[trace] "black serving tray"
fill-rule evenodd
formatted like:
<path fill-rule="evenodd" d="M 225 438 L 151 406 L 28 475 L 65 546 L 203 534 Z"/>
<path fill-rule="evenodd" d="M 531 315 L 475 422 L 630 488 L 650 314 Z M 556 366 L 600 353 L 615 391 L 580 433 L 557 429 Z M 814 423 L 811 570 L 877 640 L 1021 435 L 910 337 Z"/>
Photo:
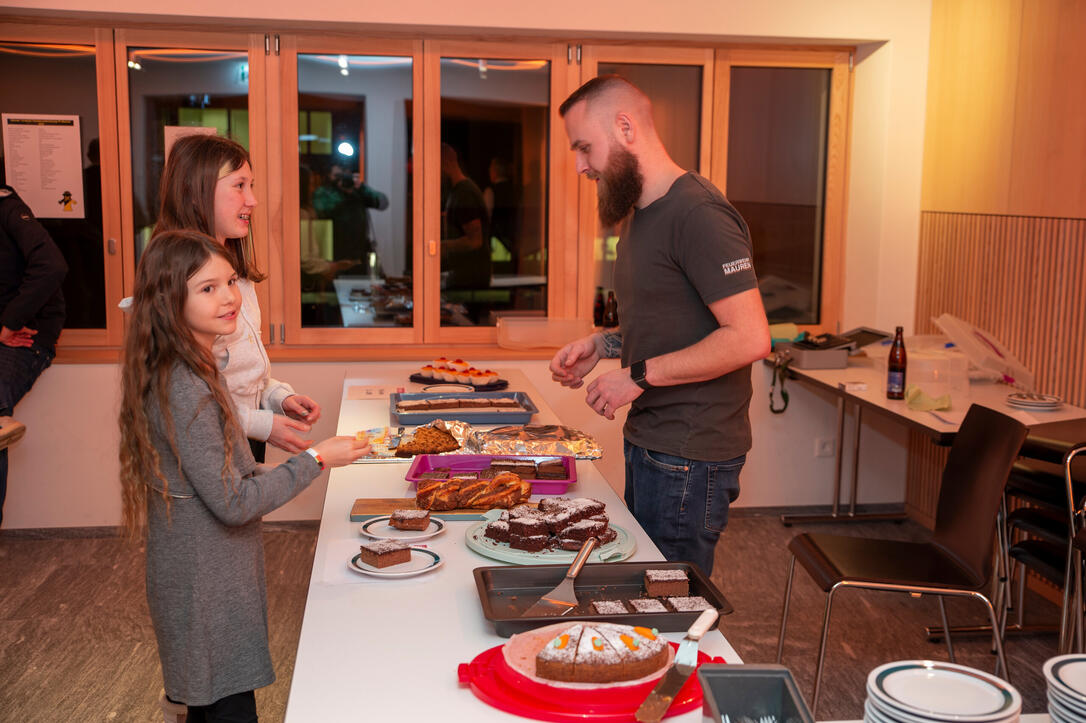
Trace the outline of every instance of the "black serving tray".
<path fill-rule="evenodd" d="M 690 595 L 704 597 L 716 608 L 721 616 L 733 613 L 733 607 L 715 585 L 693 563 L 683 562 L 637 562 L 587 563 L 576 580 L 575 587 L 579 606 L 559 619 L 566 620 L 596 620 L 655 628 L 664 632 L 681 632 L 687 630 L 701 612 L 630 613 L 623 615 L 599 615 L 592 610 L 591 603 L 596 600 L 626 600 L 644 596 L 644 571 L 651 569 L 681 569 L 686 571 L 690 580 Z M 547 565 L 494 566 L 475 568 L 473 572 L 485 618 L 494 623 L 497 634 L 505 637 L 559 621 L 555 616 L 520 617 L 523 613 L 562 580 L 569 565 Z"/>

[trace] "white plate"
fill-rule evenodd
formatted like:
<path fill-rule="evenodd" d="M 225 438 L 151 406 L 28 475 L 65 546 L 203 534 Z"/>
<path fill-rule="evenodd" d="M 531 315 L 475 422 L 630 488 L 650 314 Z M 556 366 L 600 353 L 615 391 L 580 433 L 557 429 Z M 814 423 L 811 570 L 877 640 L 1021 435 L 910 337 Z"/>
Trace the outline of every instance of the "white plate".
<path fill-rule="evenodd" d="M 377 568 L 364 563 L 359 560 L 360 555 L 356 555 L 347 563 L 347 567 L 355 572 L 372 576 L 393 578 L 415 576 L 436 569 L 443 564 L 440 556 L 429 550 L 412 547 L 411 552 L 411 558 L 409 562 L 384 568 Z"/>
<path fill-rule="evenodd" d="M 1008 404 L 1033 407 L 1061 406 L 1063 399 L 1055 395 L 1046 395 L 1042 394 L 1028 395 L 1021 393 L 1012 393 L 1008 395 L 1006 400 Z"/>
<path fill-rule="evenodd" d="M 1084 719 L 1083 714 L 1069 707 L 1058 699 L 1049 696 L 1048 703 L 1049 710 L 1055 712 L 1055 718 L 1072 723 L 1076 723 Z"/>
<path fill-rule="evenodd" d="M 1068 709 L 1080 718 L 1086 720 L 1086 703 L 1080 700 L 1076 700 L 1073 696 L 1062 689 L 1062 686 L 1057 686 L 1050 683 L 1048 686 L 1047 691 L 1049 701 L 1054 701 L 1060 704 L 1063 708 Z"/>
<path fill-rule="evenodd" d="M 884 701 L 869 692 L 867 700 L 869 704 L 869 716 L 878 719 L 878 723 L 944 723 L 952 719 L 943 715 L 934 713 L 927 716 L 907 712 Z M 1013 723 L 1019 719 L 1019 713 L 1015 713 L 1002 718 L 993 719 L 984 723 Z"/>
<path fill-rule="evenodd" d="M 1021 696 L 1013 686 L 994 676 L 965 666 L 935 661 L 916 660 L 891 662 L 875 668 L 868 676 L 867 691 L 876 698 L 880 708 L 887 708 L 923 718 L 964 723 L 975 723 L 997 721 L 1017 716 L 1021 709 Z"/>
<path fill-rule="evenodd" d="M 1045 662 L 1043 669 L 1044 675 L 1050 686 L 1055 688 L 1067 698 L 1086 704 L 1086 655 L 1080 654 L 1070 654 L 1051 658 Z"/>
<path fill-rule="evenodd" d="M 389 524 L 390 516 L 386 515 L 370 519 L 360 526 L 360 533 L 365 536 L 377 539 L 389 539 L 401 541 L 415 541 L 427 539 L 442 533 L 445 529 L 445 523 L 438 519 L 431 516 L 428 527 L 424 530 L 403 530 L 393 527 Z"/>

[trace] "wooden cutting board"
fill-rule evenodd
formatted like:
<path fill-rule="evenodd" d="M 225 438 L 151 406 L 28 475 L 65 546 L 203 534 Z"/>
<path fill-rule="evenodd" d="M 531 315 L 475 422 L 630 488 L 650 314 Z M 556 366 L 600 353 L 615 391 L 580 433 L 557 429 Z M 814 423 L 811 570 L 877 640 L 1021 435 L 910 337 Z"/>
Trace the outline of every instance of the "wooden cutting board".
<path fill-rule="evenodd" d="M 355 500 L 350 515 L 350 521 L 362 521 L 378 516 L 389 515 L 397 509 L 416 509 L 415 498 L 360 498 Z M 485 510 L 473 509 L 458 509 L 456 510 L 434 511 L 430 515 L 444 520 L 461 521 L 469 521 L 482 520 Z"/>

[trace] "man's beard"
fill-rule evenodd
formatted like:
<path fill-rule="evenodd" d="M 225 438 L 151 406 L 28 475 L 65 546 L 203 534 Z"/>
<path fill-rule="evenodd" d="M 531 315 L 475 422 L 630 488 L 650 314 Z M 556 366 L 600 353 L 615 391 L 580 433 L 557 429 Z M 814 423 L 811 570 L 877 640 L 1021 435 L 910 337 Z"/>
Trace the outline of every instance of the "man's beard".
<path fill-rule="evenodd" d="M 637 157 L 616 143 L 612 142 L 606 168 L 600 173 L 597 187 L 598 199 L 598 214 L 601 225 L 605 227 L 613 227 L 625 218 L 642 194 L 644 180 Z"/>

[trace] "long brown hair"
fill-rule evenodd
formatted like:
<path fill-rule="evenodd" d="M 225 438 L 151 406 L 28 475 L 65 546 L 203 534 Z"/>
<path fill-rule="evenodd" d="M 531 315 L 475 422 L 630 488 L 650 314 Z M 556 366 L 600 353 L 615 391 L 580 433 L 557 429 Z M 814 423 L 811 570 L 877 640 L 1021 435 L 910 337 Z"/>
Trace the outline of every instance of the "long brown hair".
<path fill-rule="evenodd" d="M 215 239 L 215 193 L 221 170 L 226 167 L 231 174 L 247 163 L 251 166 L 249 154 L 243 146 L 228 138 L 206 135 L 189 135 L 176 140 L 171 149 L 160 183 L 160 208 L 153 234 L 157 236 L 162 231 L 185 229 L 198 231 Z M 255 263 L 251 231 L 247 237 L 227 239 L 226 244 L 235 257 L 232 261 L 240 277 L 256 282 L 264 280 L 267 276 L 260 272 Z"/>
<path fill-rule="evenodd" d="M 169 405 L 170 376 L 175 366 L 184 365 L 209 386 L 211 401 L 218 406 L 224 429 L 225 449 L 222 477 L 225 486 L 234 476 L 233 457 L 235 440 L 244 438 L 212 353 L 197 342 L 184 319 L 188 280 L 215 254 L 232 262 L 229 252 L 207 235 L 193 231 L 178 230 L 161 233 L 152 238 L 141 258 L 136 273 L 133 308 L 126 336 L 122 372 L 122 400 L 119 418 L 121 434 L 120 454 L 124 525 L 132 536 L 144 525 L 148 488 L 157 488 L 169 506 L 169 484 L 162 472 L 160 457 L 152 441 L 152 426 L 149 410 L 155 407 L 161 415 L 170 446 L 178 460 L 178 471 L 181 475 L 174 422 Z"/>

